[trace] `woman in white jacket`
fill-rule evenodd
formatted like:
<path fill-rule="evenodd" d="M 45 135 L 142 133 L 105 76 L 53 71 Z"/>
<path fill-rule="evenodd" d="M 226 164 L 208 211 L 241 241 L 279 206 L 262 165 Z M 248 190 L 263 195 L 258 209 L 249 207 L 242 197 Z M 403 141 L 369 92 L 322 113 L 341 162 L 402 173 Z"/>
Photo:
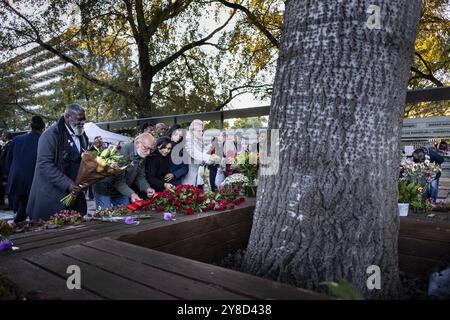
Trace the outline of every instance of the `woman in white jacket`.
<path fill-rule="evenodd" d="M 203 122 L 198 119 L 193 120 L 186 135 L 186 143 L 184 147 L 187 154 L 190 158 L 189 170 L 186 176 L 182 179 L 182 184 L 187 184 L 197 186 L 201 186 L 205 183 L 203 181 L 202 174 L 203 170 L 199 170 L 203 164 L 210 164 L 217 160 L 218 156 L 209 154 L 208 153 L 204 146 L 203 137 Z"/>

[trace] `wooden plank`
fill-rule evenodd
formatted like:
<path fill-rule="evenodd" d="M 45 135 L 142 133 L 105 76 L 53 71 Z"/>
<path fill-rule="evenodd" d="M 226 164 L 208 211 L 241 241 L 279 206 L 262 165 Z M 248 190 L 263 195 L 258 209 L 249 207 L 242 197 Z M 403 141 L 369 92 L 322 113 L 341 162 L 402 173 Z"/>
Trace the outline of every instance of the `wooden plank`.
<path fill-rule="evenodd" d="M 61 250 L 64 254 L 112 273 L 119 274 L 123 277 L 142 284 L 181 299 L 204 299 L 209 300 L 214 299 L 229 300 L 238 299 L 248 299 L 244 296 L 218 288 L 209 284 L 188 278 L 181 274 L 176 274 L 166 270 L 157 268 L 128 259 L 116 254 L 81 245 L 77 245 L 62 249 Z M 141 254 L 147 254 L 147 249 L 142 249 Z"/>
<path fill-rule="evenodd" d="M 65 236 L 73 234 L 74 235 L 78 234 L 81 232 L 96 232 L 99 230 L 104 230 L 122 228 L 127 228 L 131 227 L 119 222 L 107 222 L 92 221 L 88 222 L 85 222 L 79 225 L 74 225 L 52 229 L 45 230 L 36 232 L 28 232 L 15 234 L 10 238 L 19 244 L 25 244 L 31 242 L 35 242 L 41 240 L 45 240 L 50 238 L 54 238 L 58 236 Z M 152 223 L 155 221 L 161 221 L 155 217 L 156 218 L 146 219 L 142 221 L 141 220 L 141 224 L 147 224 Z"/>
<path fill-rule="evenodd" d="M 87 223 L 81 223 L 81 224 L 68 227 L 57 228 L 53 229 L 48 229 L 36 231 L 32 231 L 22 232 L 16 233 L 11 236 L 11 239 L 17 241 L 20 239 L 30 239 L 42 237 L 44 235 L 48 236 L 47 235 L 51 234 L 56 235 L 54 234 L 69 231 L 75 229 L 83 229 L 89 226 L 88 225 Z"/>
<path fill-rule="evenodd" d="M 172 255 L 114 240 L 105 238 L 83 244 L 118 256 L 150 266 L 204 282 L 211 283 L 233 292 L 257 299 L 330 299 L 330 297 L 310 291 L 290 286 L 251 275 L 235 271 Z"/>
<path fill-rule="evenodd" d="M 43 254 L 26 258 L 28 262 L 33 263 L 38 266 L 65 279 L 69 276 L 66 272 L 69 265 L 76 265 L 80 267 L 81 275 L 81 286 L 85 289 L 107 299 L 129 299 L 133 300 L 150 299 L 160 300 L 161 299 L 174 299 L 174 297 L 119 276 L 98 268 L 94 266 L 80 261 L 64 255 L 60 250 Z M 65 298 L 66 292 L 62 291 L 60 298 Z M 64 286 L 68 292 L 74 290 L 68 290 L 64 282 Z"/>
<path fill-rule="evenodd" d="M 429 258 L 436 260 L 445 260 L 450 261 L 450 243 L 437 241 L 424 240 L 412 238 L 404 237 L 399 237 L 398 247 L 399 253 L 414 256 Z"/>
<path fill-rule="evenodd" d="M 211 263 L 224 256 L 228 253 L 236 251 L 238 249 L 243 249 L 248 241 L 251 229 L 251 222 L 249 223 L 244 222 L 242 223 L 234 224 L 226 227 L 203 233 L 178 241 L 172 242 L 167 245 L 151 248 L 160 251 L 208 263 Z M 236 248 L 230 248 L 226 243 L 231 239 L 236 239 L 240 246 Z"/>
<path fill-rule="evenodd" d="M 153 223 L 148 222 L 137 226 L 130 226 L 123 223 L 103 222 L 104 227 L 98 225 L 94 228 L 76 232 L 65 233 L 56 237 L 56 234 L 46 235 L 41 239 L 23 244 L 19 241 L 13 243 L 21 249 L 12 253 L 13 257 L 22 257 L 41 252 L 45 252 L 82 242 L 96 239 L 107 236 L 113 236 L 116 232 L 121 232 L 121 234 L 133 233 L 138 226 L 142 229 L 153 228 Z"/>
<path fill-rule="evenodd" d="M 181 241 L 182 240 L 189 239 L 200 234 L 212 231 L 241 222 L 252 223 L 253 217 L 254 206 L 250 206 L 229 211 L 209 213 L 199 215 L 199 218 L 194 220 L 185 220 L 167 224 L 164 227 L 126 235 L 119 238 L 120 240 L 150 248 L 155 248 Z"/>
<path fill-rule="evenodd" d="M 440 241 L 450 243 L 450 224 L 445 223 L 422 221 L 424 220 L 416 220 L 410 219 L 406 217 L 404 219 L 403 216 L 400 220 L 400 231 L 399 236 L 402 237 L 416 238 L 418 239 Z"/>
<path fill-rule="evenodd" d="M 413 256 L 399 253 L 399 267 L 401 271 L 422 275 L 425 275 L 432 271 L 437 267 L 441 265 L 442 262 L 437 260 L 426 258 Z"/>
<path fill-rule="evenodd" d="M 3 260 L 0 269 L 0 273 L 6 276 L 25 292 L 37 292 L 39 295 L 51 300 L 55 299 L 59 299 L 64 296 L 65 299 L 82 300 L 96 300 L 103 299 L 99 296 L 82 288 L 79 290 L 68 290 L 66 284 L 66 279 L 60 277 L 46 271 L 24 260 L 17 259 L 4 262 Z"/>
<path fill-rule="evenodd" d="M 177 221 L 169 222 L 163 220 L 163 215 L 155 213 L 155 218 L 142 220 L 140 225 L 129 226 L 122 223 L 94 222 L 94 225 L 82 230 L 76 229 L 53 229 L 35 233 L 30 233 L 30 237 L 24 237 L 17 240 L 13 240 L 15 244 L 21 249 L 14 252 L 12 256 L 19 257 L 28 256 L 30 251 L 33 253 L 45 252 L 86 241 L 97 239 L 106 236 L 117 237 L 136 234 L 144 231 L 157 229 L 164 226 L 181 223 L 188 221 L 202 220 L 205 216 L 214 215 L 218 215 L 226 212 L 213 212 L 209 213 L 205 213 L 189 216 L 183 215 L 177 216 Z M 254 200 L 251 200 L 246 203 L 240 205 L 238 210 L 243 209 L 253 211 L 254 207 Z M 168 234 L 163 232 L 161 238 L 165 238 Z M 221 219 L 218 223 L 225 221 L 228 219 Z"/>
<path fill-rule="evenodd" d="M 36 243 L 40 241 L 45 241 L 56 238 L 60 237 L 64 237 L 72 235 L 77 235 L 83 232 L 95 232 L 102 229 L 108 229 L 108 227 L 99 225 L 91 226 L 85 225 L 82 227 L 75 226 L 75 228 L 65 227 L 55 229 L 45 230 L 38 232 L 33 232 L 23 237 L 16 238 L 15 235 L 11 238 L 16 244 L 20 246 L 24 246 L 32 243 Z"/>

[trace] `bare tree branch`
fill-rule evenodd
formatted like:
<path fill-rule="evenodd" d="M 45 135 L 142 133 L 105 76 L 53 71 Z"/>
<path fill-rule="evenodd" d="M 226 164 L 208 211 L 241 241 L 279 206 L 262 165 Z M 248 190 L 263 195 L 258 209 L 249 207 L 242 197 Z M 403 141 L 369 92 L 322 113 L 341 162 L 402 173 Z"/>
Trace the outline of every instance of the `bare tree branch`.
<path fill-rule="evenodd" d="M 417 74 L 414 76 L 410 79 L 422 78 L 428 80 L 440 87 L 444 86 L 445 85 L 434 76 L 431 68 L 427 62 L 420 53 L 416 52 L 415 53 L 415 54 L 422 62 L 425 66 L 428 72 L 428 74 L 426 74 L 413 66 L 411 66 L 411 71 Z"/>
<path fill-rule="evenodd" d="M 266 36 L 273 46 L 279 48 L 280 43 L 263 24 L 259 20 L 249 9 L 245 7 L 240 4 L 229 2 L 225 0 L 215 0 L 230 8 L 233 8 L 241 11 L 244 12 L 251 23 Z"/>
<path fill-rule="evenodd" d="M 273 86 L 268 84 L 264 84 L 262 85 L 245 85 L 237 87 L 234 88 L 229 90 L 229 94 L 228 98 L 214 109 L 215 111 L 219 111 L 230 102 L 235 98 L 238 96 L 248 92 L 249 91 L 243 91 L 233 95 L 233 92 L 237 91 L 241 89 L 252 88 L 252 89 L 263 88 L 270 88 Z"/>
<path fill-rule="evenodd" d="M 33 24 L 30 20 L 9 4 L 8 2 L 4 1 L 9 10 L 26 22 L 31 28 L 35 35 L 34 41 L 47 51 L 51 52 L 72 65 L 78 69 L 82 77 L 95 84 L 101 87 L 106 88 L 112 91 L 130 99 L 136 102 L 136 98 L 133 95 L 126 91 L 109 83 L 102 80 L 96 78 L 91 75 L 77 62 L 65 54 L 59 51 L 49 44 L 43 41 L 40 34 L 39 30 Z"/>
<path fill-rule="evenodd" d="M 202 39 L 197 41 L 192 42 L 182 47 L 180 50 L 153 66 L 154 74 L 155 74 L 174 61 L 182 55 L 187 51 L 193 48 L 204 45 L 210 39 L 218 32 L 222 30 L 229 23 L 233 17 L 235 13 L 235 10 L 223 25 L 219 27 L 209 34 L 209 35 Z"/>

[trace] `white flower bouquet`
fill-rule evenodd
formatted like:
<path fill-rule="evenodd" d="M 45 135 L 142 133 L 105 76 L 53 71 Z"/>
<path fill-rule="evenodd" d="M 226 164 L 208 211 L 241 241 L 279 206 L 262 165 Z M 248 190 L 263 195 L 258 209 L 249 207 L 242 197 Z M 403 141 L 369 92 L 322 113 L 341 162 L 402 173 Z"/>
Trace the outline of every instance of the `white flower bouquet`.
<path fill-rule="evenodd" d="M 232 193 L 230 192 L 237 193 L 242 193 L 243 189 L 244 188 L 249 185 L 249 180 L 245 175 L 238 173 L 229 176 L 223 181 L 222 186 L 227 192 Z"/>

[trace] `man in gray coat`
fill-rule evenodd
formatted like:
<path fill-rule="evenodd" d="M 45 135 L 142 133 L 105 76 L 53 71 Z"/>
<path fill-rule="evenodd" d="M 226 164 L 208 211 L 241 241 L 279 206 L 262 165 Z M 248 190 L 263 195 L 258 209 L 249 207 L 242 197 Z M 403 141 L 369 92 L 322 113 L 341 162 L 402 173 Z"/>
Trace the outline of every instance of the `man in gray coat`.
<path fill-rule="evenodd" d="M 84 108 L 77 104 L 72 104 L 66 107 L 63 117 L 60 118 L 58 122 L 43 133 L 39 139 L 36 165 L 27 208 L 28 215 L 34 220 L 40 219 L 47 220 L 54 214 L 64 209 L 76 210 L 82 214 L 86 214 L 87 208 L 85 197 L 80 186 L 75 185 L 74 181 L 77 175 L 81 159 L 82 152 L 88 148 L 88 138 L 84 132 L 84 125 L 86 120 Z M 72 193 L 76 198 L 74 205 L 66 209 L 60 200 L 69 193 Z"/>
<path fill-rule="evenodd" d="M 148 133 L 143 133 L 136 137 L 134 141 L 123 146 L 120 152 L 126 161 L 131 163 L 124 171 L 114 176 L 108 177 L 96 183 L 93 187 L 93 191 L 97 209 L 115 207 L 129 204 L 129 198 L 133 202 L 141 199 L 136 192 L 131 186 L 135 185 L 141 192 L 145 193 L 150 197 L 156 192 L 150 186 L 145 177 L 145 159 L 155 149 L 155 141 L 152 135 Z"/>

